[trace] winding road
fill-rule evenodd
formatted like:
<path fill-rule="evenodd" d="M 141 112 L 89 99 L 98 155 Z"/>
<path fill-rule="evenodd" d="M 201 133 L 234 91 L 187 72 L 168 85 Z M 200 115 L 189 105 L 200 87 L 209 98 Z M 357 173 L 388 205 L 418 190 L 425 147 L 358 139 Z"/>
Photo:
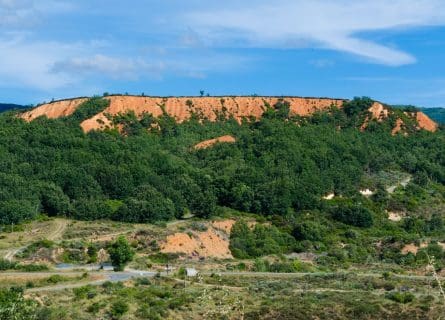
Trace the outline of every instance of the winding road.
<path fill-rule="evenodd" d="M 68 221 L 63 219 L 55 219 L 54 221 L 54 225 L 51 226 L 51 230 L 46 238 L 47 239 L 53 241 L 57 240 L 61 238 L 68 224 Z M 24 250 L 27 246 L 27 245 L 21 247 L 8 249 L 4 254 L 3 258 L 8 261 L 12 261 L 17 254 Z"/>
<path fill-rule="evenodd" d="M 132 279 L 146 277 L 153 278 L 158 272 L 129 269 L 121 272 L 101 271 L 93 271 L 88 274 L 97 276 L 101 279 L 88 281 L 81 281 L 73 283 L 62 283 L 50 286 L 26 289 L 26 292 L 34 292 L 57 291 L 76 288 L 88 285 L 96 286 L 101 285 L 106 282 L 115 282 L 126 281 Z M 200 274 L 208 276 L 215 273 L 221 276 L 252 277 L 266 277 L 271 279 L 282 278 L 302 278 L 308 276 L 351 276 L 364 277 L 381 278 L 383 275 L 376 273 L 325 273 L 321 272 L 315 273 L 282 273 L 260 272 L 203 272 Z M 18 276 L 27 277 L 31 275 L 42 277 L 49 277 L 54 275 L 69 276 L 79 276 L 83 274 L 85 270 L 78 271 L 55 271 L 28 273 L 24 272 L 4 272 L 0 273 L 0 280 L 2 276 Z M 433 276 L 401 275 L 393 274 L 392 277 L 397 278 L 413 280 L 434 280 Z M 161 275 L 166 276 L 166 272 L 162 272 Z M 445 277 L 441 277 L 440 280 L 445 280 Z"/>

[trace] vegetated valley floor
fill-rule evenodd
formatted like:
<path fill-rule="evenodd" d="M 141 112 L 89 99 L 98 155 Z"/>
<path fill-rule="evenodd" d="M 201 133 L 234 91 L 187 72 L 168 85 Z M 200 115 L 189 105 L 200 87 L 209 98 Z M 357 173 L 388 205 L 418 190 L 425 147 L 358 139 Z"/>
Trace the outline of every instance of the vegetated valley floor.
<path fill-rule="evenodd" d="M 42 319 L 95 319 L 102 318 L 141 319 L 375 319 L 438 319 L 445 309 L 436 281 L 427 269 L 403 270 L 396 264 L 371 263 L 364 265 L 351 265 L 347 268 L 327 269 L 314 262 L 314 256 L 304 254 L 285 257 L 271 255 L 262 259 L 234 259 L 221 254 L 220 249 L 196 247 L 202 250 L 201 255 L 192 253 L 168 254 L 161 248 L 167 247 L 170 238 L 185 234 L 191 241 L 182 245 L 187 249 L 210 230 L 229 244 L 230 231 L 237 217 L 224 216 L 210 221 L 193 219 L 175 221 L 163 226 L 120 223 L 106 221 L 86 222 L 63 219 L 50 219 L 23 225 L 21 230 L 4 234 L 0 242 L 3 257 L 7 258 L 8 253 L 14 251 L 16 261 L 22 263 L 45 264 L 51 267 L 46 271 L 26 272 L 12 271 L 0 273 L 1 287 L 24 286 L 24 297 L 36 302 Z M 98 271 L 75 256 L 76 250 L 89 243 L 103 244 L 111 241 L 120 235 L 125 235 L 137 252 L 137 256 L 120 278 L 111 271 Z M 261 268 L 263 261 L 277 265 L 291 262 L 296 268 L 292 270 L 277 270 L 273 272 Z M 187 278 L 179 270 L 183 267 L 195 268 L 200 271 L 199 277 Z M 32 247 L 41 241 L 51 237 L 51 244 L 41 247 Z M 250 225 L 261 224 L 252 216 L 243 216 Z M 56 265 L 65 262 L 73 265 L 66 269 L 56 269 Z M 165 271 L 166 262 L 173 268 L 168 275 Z M 32 251 L 23 256 L 23 251 L 31 246 Z"/>

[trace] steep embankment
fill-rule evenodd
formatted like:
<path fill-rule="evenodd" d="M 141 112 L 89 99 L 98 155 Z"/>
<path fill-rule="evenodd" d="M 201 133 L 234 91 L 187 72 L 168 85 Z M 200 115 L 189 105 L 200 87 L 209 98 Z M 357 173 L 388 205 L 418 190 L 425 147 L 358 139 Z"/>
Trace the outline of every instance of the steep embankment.
<path fill-rule="evenodd" d="M 381 122 L 389 118 L 392 112 L 392 110 L 382 104 L 378 102 L 374 102 L 372 106 L 368 110 L 369 115 L 366 118 L 362 126 L 361 127 L 362 131 L 367 128 L 371 120 L 375 120 Z M 405 116 L 415 120 L 417 124 L 417 128 L 418 130 L 422 129 L 427 131 L 434 132 L 438 130 L 438 124 L 428 117 L 427 115 L 420 111 L 415 112 L 404 112 Z M 392 134 L 394 135 L 400 132 L 403 132 L 405 124 L 402 118 L 397 118 L 395 125 L 392 130 Z"/>
<path fill-rule="evenodd" d="M 179 122 L 186 120 L 194 113 L 200 114 L 211 120 L 215 120 L 218 114 L 230 115 L 239 121 L 245 117 L 251 117 L 260 118 L 265 110 L 265 105 L 268 104 L 272 106 L 277 103 L 280 98 L 276 97 L 172 97 L 168 98 L 154 97 L 124 96 L 111 96 L 104 98 L 110 101 L 110 105 L 102 112 L 84 121 L 81 125 L 85 132 L 97 129 L 104 129 L 111 124 L 106 114 L 115 115 L 132 110 L 138 117 L 144 113 L 149 113 L 156 117 L 161 116 L 164 111 Z M 40 116 L 46 115 L 49 118 L 56 118 L 69 115 L 73 113 L 79 105 L 85 102 L 85 98 L 76 99 L 53 102 L 48 104 L 44 104 L 28 112 L 24 113 L 21 117 L 27 121 L 31 121 Z M 292 114 L 305 116 L 313 113 L 319 110 L 324 110 L 334 105 L 341 107 L 345 100 L 340 99 L 312 98 L 284 97 L 284 99 L 290 103 L 290 111 Z"/>
<path fill-rule="evenodd" d="M 110 116 L 133 111 L 137 117 L 147 113 L 157 117 L 165 113 L 173 117 L 179 122 L 189 119 L 195 113 L 212 121 L 221 116 L 233 116 L 238 122 L 245 118 L 260 118 L 266 109 L 266 105 L 274 106 L 281 98 L 290 104 L 290 114 L 295 115 L 306 116 L 318 111 L 327 109 L 333 106 L 342 107 L 346 100 L 342 99 L 290 97 L 209 97 L 158 97 L 124 96 L 119 95 L 105 97 L 109 102 L 109 106 L 103 111 L 82 122 L 81 127 L 86 132 L 111 127 Z M 41 105 L 21 115 L 24 120 L 31 121 L 41 116 L 45 116 L 49 118 L 57 118 L 71 115 L 82 104 L 89 98 L 75 98 L 77 99 L 63 100 Z M 374 120 L 382 122 L 395 112 L 391 109 L 377 101 L 368 110 L 368 114 L 360 129 L 365 130 L 368 126 L 370 121 Z M 405 112 L 406 116 L 417 122 L 417 129 L 422 129 L 433 132 L 437 130 L 438 125 L 426 115 L 420 112 Z M 392 131 L 393 135 L 404 131 L 405 125 L 402 119 L 398 118 Z M 211 141 L 211 144 L 219 141 Z"/>
<path fill-rule="evenodd" d="M 88 98 L 77 98 L 75 99 L 63 100 L 41 105 L 29 111 L 22 114 L 21 116 L 24 120 L 28 121 L 32 121 L 37 118 L 41 116 L 45 116 L 50 119 L 53 119 L 66 116 L 72 115 L 79 105 L 88 100 Z"/>
<path fill-rule="evenodd" d="M 233 136 L 227 135 L 220 137 L 203 141 L 199 143 L 194 146 L 194 149 L 198 150 L 201 149 L 205 149 L 213 146 L 218 143 L 234 143 L 237 141 L 236 140 Z"/>
<path fill-rule="evenodd" d="M 422 129 L 429 131 L 435 132 L 438 128 L 438 124 L 435 122 L 425 114 L 422 112 L 417 112 L 416 115 L 416 119 L 418 123 L 419 128 Z"/>

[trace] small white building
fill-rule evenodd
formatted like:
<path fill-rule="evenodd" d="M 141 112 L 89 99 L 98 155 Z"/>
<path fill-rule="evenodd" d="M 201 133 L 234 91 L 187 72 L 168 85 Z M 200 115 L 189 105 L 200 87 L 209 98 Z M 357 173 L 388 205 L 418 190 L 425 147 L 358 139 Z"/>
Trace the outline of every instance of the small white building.
<path fill-rule="evenodd" d="M 107 271 L 114 271 L 114 268 L 112 264 L 110 263 L 102 263 L 100 266 L 100 270 Z"/>
<path fill-rule="evenodd" d="M 335 195 L 334 193 L 331 193 L 327 195 L 322 198 L 326 200 L 330 200 L 334 199 Z"/>
<path fill-rule="evenodd" d="M 186 276 L 189 277 L 196 277 L 198 275 L 198 271 L 194 268 L 186 268 Z"/>
<path fill-rule="evenodd" d="M 359 191 L 363 196 L 368 197 L 373 195 L 374 193 L 373 191 L 369 189 L 364 189 L 366 190 L 361 190 Z"/>

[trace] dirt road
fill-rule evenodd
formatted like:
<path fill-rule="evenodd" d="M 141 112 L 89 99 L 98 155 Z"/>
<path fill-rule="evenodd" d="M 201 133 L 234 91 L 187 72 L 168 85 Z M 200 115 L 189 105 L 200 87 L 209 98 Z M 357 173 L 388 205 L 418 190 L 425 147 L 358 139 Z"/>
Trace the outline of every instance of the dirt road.
<path fill-rule="evenodd" d="M 62 237 L 65 230 L 68 224 L 68 221 L 63 219 L 55 219 L 54 221 L 55 225 L 53 226 L 54 230 L 47 236 L 47 239 L 53 241 L 58 240 Z"/>
<path fill-rule="evenodd" d="M 48 234 L 47 239 L 53 241 L 58 240 L 62 237 L 65 230 L 69 222 L 67 220 L 61 219 L 56 219 L 52 222 L 55 222 L 50 226 L 51 230 Z M 12 261 L 16 255 L 27 247 L 27 245 L 24 246 L 16 248 L 11 248 L 5 251 L 3 258 L 8 261 Z"/>
<path fill-rule="evenodd" d="M 87 285 L 91 285 L 95 286 L 100 285 L 107 281 L 113 282 L 126 281 L 133 278 L 150 277 L 150 278 L 154 277 L 157 273 L 152 271 L 146 271 L 130 269 L 125 270 L 127 271 L 119 272 L 98 271 L 90 272 L 89 275 L 98 275 L 101 279 L 92 281 L 62 284 L 44 287 L 27 289 L 26 292 L 33 292 L 56 291 L 81 287 Z M 325 273 L 321 272 L 315 273 L 281 273 L 259 272 L 222 272 L 217 274 L 224 276 L 256 277 L 279 278 L 301 278 L 307 276 L 325 276 L 329 275 L 334 276 L 336 275 L 341 276 L 348 275 L 360 277 L 367 277 L 380 278 L 382 274 L 374 273 L 365 273 L 361 274 L 351 273 Z M 2 276 L 29 276 L 36 275 L 40 276 L 65 275 L 80 275 L 84 272 L 82 271 L 57 272 L 50 271 L 46 272 L 38 272 L 34 273 L 18 272 L 7 272 L 0 273 L 0 281 Z M 402 275 L 398 275 L 394 274 L 393 277 L 421 281 L 434 279 L 430 276 Z M 348 291 L 346 290 L 337 290 L 326 288 L 325 291 Z M 210 275 L 210 272 L 204 272 L 203 275 Z M 166 276 L 166 272 L 162 272 L 161 275 Z M 324 289 L 316 289 L 320 291 Z M 443 276 L 441 280 L 445 279 Z"/>

